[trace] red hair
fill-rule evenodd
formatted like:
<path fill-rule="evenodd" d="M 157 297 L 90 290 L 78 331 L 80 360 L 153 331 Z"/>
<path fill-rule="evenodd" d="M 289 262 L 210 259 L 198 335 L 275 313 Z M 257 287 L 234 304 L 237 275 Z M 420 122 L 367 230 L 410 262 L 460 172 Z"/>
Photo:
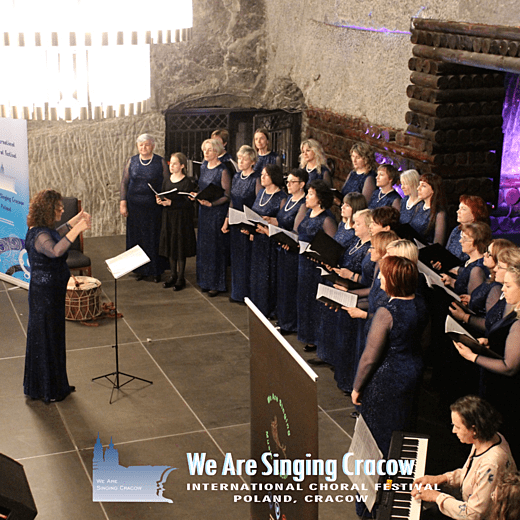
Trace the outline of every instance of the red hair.
<path fill-rule="evenodd" d="M 389 256 L 380 260 L 380 272 L 384 277 L 386 286 L 385 291 L 389 297 L 408 297 L 416 294 L 418 279 L 418 269 L 415 263 L 405 257 Z"/>
<path fill-rule="evenodd" d="M 465 204 L 470 210 L 474 218 L 475 222 L 483 222 L 487 224 L 490 224 L 489 213 L 488 208 L 486 203 L 481 197 L 474 195 L 466 195 L 464 194 L 459 197 L 459 202 Z"/>

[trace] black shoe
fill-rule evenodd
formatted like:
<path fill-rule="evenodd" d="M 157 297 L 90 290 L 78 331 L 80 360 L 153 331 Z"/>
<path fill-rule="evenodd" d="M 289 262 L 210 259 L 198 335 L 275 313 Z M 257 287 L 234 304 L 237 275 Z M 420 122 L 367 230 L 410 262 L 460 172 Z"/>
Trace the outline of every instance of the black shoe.
<path fill-rule="evenodd" d="M 160 283 L 161 280 L 161 276 L 159 275 L 157 275 L 153 277 L 153 281 L 156 283 Z"/>
<path fill-rule="evenodd" d="M 139 274 L 137 275 L 136 276 L 136 281 L 140 281 L 144 279 L 146 277 L 143 275 Z"/>
<path fill-rule="evenodd" d="M 176 279 L 171 278 L 164 282 L 163 284 L 163 288 L 169 288 L 174 287 L 177 281 Z"/>
<path fill-rule="evenodd" d="M 208 292 L 208 296 L 210 297 L 214 297 L 218 295 L 220 291 L 216 290 L 209 290 Z"/>
<path fill-rule="evenodd" d="M 293 332 L 282 328 L 278 326 L 277 325 L 276 330 L 283 336 L 287 336 L 293 334 Z"/>
<path fill-rule="evenodd" d="M 308 344 L 303 347 L 304 352 L 312 352 L 316 351 L 317 348 L 316 345 L 314 345 Z"/>
<path fill-rule="evenodd" d="M 318 358 L 312 358 L 308 360 L 307 359 L 307 363 L 311 365 L 318 366 L 325 366 L 329 365 L 330 367 L 330 364 Z"/>
<path fill-rule="evenodd" d="M 186 283 L 185 279 L 181 279 L 174 284 L 173 290 L 176 291 L 180 291 L 186 287 Z"/>
<path fill-rule="evenodd" d="M 350 417 L 355 419 L 359 417 L 359 412 L 355 411 L 354 411 L 350 413 Z"/>

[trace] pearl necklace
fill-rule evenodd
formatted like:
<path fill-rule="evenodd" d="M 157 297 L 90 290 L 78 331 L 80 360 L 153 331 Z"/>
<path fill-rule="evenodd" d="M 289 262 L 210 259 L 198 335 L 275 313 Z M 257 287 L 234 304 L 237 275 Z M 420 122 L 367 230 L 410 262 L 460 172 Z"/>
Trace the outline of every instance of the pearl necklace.
<path fill-rule="evenodd" d="M 243 171 L 240 172 L 240 177 L 242 180 L 246 180 L 251 174 L 252 173 L 254 172 L 252 170 L 248 175 L 244 176 Z"/>
<path fill-rule="evenodd" d="M 348 251 L 348 254 L 351 255 L 357 252 L 364 244 L 361 240 L 360 238 L 358 242 L 358 243 Z"/>
<path fill-rule="evenodd" d="M 284 211 L 287 212 L 294 208 L 297 203 L 303 198 L 303 196 L 296 200 L 295 200 L 293 204 L 289 207 L 289 203 L 295 199 L 289 198 L 284 208 Z"/>
<path fill-rule="evenodd" d="M 264 194 L 266 193 L 266 192 L 265 188 L 261 195 L 260 202 L 259 200 L 259 205 L 262 207 L 269 203 L 269 202 L 273 196 L 273 195 L 279 191 L 280 191 L 279 189 L 272 193 L 268 199 L 265 203 L 262 203 Z"/>
<path fill-rule="evenodd" d="M 148 161 L 147 163 L 143 162 L 141 155 L 139 153 L 139 158 L 141 165 L 146 166 L 147 166 L 151 163 L 153 159 L 153 154 L 152 156 Z"/>
<path fill-rule="evenodd" d="M 388 192 L 383 194 L 381 187 L 377 198 L 378 203 L 383 198 L 394 190 L 392 189 Z"/>

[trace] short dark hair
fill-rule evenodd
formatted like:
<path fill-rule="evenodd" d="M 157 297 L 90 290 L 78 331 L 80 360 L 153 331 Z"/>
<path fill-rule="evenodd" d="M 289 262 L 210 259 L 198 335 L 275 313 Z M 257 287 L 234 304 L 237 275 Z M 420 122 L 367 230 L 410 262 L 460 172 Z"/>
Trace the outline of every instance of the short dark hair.
<path fill-rule="evenodd" d="M 391 206 L 384 206 L 372 210 L 372 220 L 383 227 L 390 226 L 390 230 L 395 230 L 399 226 L 400 216 L 400 212 L 395 208 Z"/>
<path fill-rule="evenodd" d="M 224 129 L 218 129 L 214 131 L 213 131 L 211 135 L 211 138 L 217 137 L 216 136 L 221 138 L 224 145 L 228 144 L 229 138 L 229 134 L 228 130 Z"/>
<path fill-rule="evenodd" d="M 492 439 L 497 432 L 502 420 L 500 413 L 493 408 L 486 400 L 474 395 L 469 395 L 460 398 L 451 405 L 450 410 L 459 414 L 463 423 L 466 428 L 474 430 L 475 436 L 479 441 L 488 441 Z"/>
<path fill-rule="evenodd" d="M 274 184 L 280 188 L 284 188 L 284 180 L 283 173 L 281 167 L 273 163 L 265 165 L 264 169 L 271 179 Z"/>
<path fill-rule="evenodd" d="M 484 254 L 492 240 L 492 234 L 491 229 L 489 225 L 483 222 L 478 221 L 468 224 L 463 224 L 461 227 L 461 231 L 469 235 L 473 239 L 474 245 L 480 254 Z"/>
<path fill-rule="evenodd" d="M 322 180 L 317 179 L 312 181 L 307 188 L 309 189 L 311 188 L 315 190 L 318 199 L 321 207 L 324 209 L 328 209 L 332 207 L 334 199 L 333 194 L 328 185 Z"/>
<path fill-rule="evenodd" d="M 380 260 L 380 271 L 385 279 L 385 291 L 389 297 L 408 297 L 413 295 L 417 292 L 418 274 L 418 270 L 416 264 L 407 258 L 394 256 L 389 256 Z"/>
<path fill-rule="evenodd" d="M 297 177 L 300 181 L 305 183 L 306 185 L 307 183 L 309 178 L 308 173 L 305 169 L 297 168 L 298 169 L 293 169 L 290 173 L 290 175 Z"/>
<path fill-rule="evenodd" d="M 377 169 L 378 171 L 382 169 L 386 170 L 387 174 L 390 179 L 392 183 L 392 185 L 400 184 L 400 173 L 396 167 L 391 164 L 387 163 L 383 163 L 385 164 L 380 164 L 378 168 Z"/>

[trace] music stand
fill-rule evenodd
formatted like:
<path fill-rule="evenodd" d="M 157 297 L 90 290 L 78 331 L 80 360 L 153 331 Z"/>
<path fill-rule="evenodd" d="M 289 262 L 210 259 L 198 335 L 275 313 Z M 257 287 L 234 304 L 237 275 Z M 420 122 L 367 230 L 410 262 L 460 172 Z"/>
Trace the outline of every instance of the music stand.
<path fill-rule="evenodd" d="M 115 345 L 114 345 L 116 357 L 116 371 L 93 378 L 92 381 L 105 378 L 112 384 L 112 389 L 109 404 L 112 404 L 112 400 L 114 389 L 119 389 L 134 380 L 139 380 L 153 385 L 153 382 L 136 376 L 121 372 L 119 368 L 118 337 L 117 312 L 117 279 L 150 261 L 149 257 L 143 251 L 140 246 L 137 246 L 116 257 L 106 260 L 108 269 L 114 278 L 114 310 L 115 314 L 114 318 L 115 328 Z M 120 383 L 120 376 L 131 378 L 123 383 Z"/>

